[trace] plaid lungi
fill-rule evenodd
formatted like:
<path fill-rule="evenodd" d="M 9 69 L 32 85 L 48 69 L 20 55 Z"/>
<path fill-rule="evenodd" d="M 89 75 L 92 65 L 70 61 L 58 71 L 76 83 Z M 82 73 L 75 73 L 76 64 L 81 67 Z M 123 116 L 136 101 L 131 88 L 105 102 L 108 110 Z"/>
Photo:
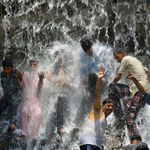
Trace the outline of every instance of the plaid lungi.
<path fill-rule="evenodd" d="M 128 132 L 131 136 L 132 135 L 139 132 L 138 131 L 135 121 L 137 116 L 140 109 L 140 108 L 145 106 L 145 102 L 144 97 L 141 92 L 138 91 L 132 98 L 129 97 L 130 95 L 129 87 L 127 85 L 115 83 L 111 83 L 108 90 L 109 92 L 109 97 L 114 100 L 114 113 L 116 117 L 122 120 L 123 119 L 127 120 L 126 121 Z M 121 105 L 122 102 L 122 107 Z M 120 102 L 121 100 L 121 104 Z"/>

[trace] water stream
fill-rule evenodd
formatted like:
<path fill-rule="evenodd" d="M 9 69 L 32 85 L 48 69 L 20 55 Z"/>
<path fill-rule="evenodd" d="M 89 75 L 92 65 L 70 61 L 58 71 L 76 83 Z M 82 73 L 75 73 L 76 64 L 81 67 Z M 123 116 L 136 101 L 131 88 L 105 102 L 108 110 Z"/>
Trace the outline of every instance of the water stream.
<path fill-rule="evenodd" d="M 82 94 L 80 91 L 80 82 L 78 62 L 79 56 L 81 49 L 79 41 L 84 36 L 90 36 L 99 50 L 97 54 L 101 59 L 105 66 L 109 66 L 110 76 L 107 79 L 109 84 L 113 79 L 117 72 L 119 65 L 114 59 L 112 53 L 114 47 L 124 47 L 127 51 L 127 53 L 138 58 L 143 64 L 145 66 L 150 69 L 149 59 L 150 57 L 150 50 L 149 52 L 150 44 L 150 6 L 146 0 L 120 0 L 116 1 L 110 0 L 34 0 L 1 0 L 1 2 L 5 8 L 6 13 L 3 17 L 2 24 L 5 34 L 2 45 L 0 58 L 3 59 L 7 57 L 13 60 L 15 68 L 24 71 L 28 70 L 28 64 L 30 59 L 37 59 L 39 62 L 39 70 L 44 70 L 47 75 L 55 61 L 53 57 L 54 53 L 60 49 L 64 49 L 72 68 L 74 81 L 71 83 L 72 93 L 69 102 L 69 113 L 68 120 L 65 127 L 66 132 L 70 133 L 71 130 L 74 126 L 73 120 L 74 120 L 77 110 L 80 106 Z M 43 111 L 41 124 L 38 137 L 41 139 L 45 137 L 46 124 L 49 116 L 55 109 L 56 97 L 50 97 L 51 89 L 53 88 L 48 80 L 44 78 L 44 85 L 42 95 Z M 149 126 L 150 118 L 149 112 L 150 108 L 147 106 L 141 110 L 137 119 L 138 126 L 143 139 L 150 147 L 150 130 Z M 62 146 L 58 149 L 66 149 L 66 144 L 68 144 L 68 149 L 73 150 L 78 150 L 78 140 L 70 141 L 69 136 L 63 141 Z M 54 149 L 56 143 L 49 143 L 43 146 L 42 147 L 38 141 L 34 148 L 35 149 Z M 118 147 L 113 145 L 113 138 L 107 134 L 108 145 L 106 141 L 104 147 L 108 149 L 114 147 Z M 116 122 L 113 114 L 108 119 L 108 124 L 113 131 L 113 122 Z M 123 142 L 123 146 L 128 144 L 129 140 L 126 134 Z M 27 149 L 32 149 L 29 141 L 26 145 Z M 2 71 L 3 67 L 0 67 L 0 71 Z M 17 149 L 22 148 L 20 145 Z M 105 96 L 103 97 L 107 97 L 107 91 Z M 80 131 L 78 135 L 82 135 Z"/>

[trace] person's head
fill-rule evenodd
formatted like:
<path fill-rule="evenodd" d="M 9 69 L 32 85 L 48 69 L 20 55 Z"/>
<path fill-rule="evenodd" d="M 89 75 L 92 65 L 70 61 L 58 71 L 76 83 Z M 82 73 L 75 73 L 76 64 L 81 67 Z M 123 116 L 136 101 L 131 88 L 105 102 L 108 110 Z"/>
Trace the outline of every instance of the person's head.
<path fill-rule="evenodd" d="M 38 66 L 37 62 L 38 63 L 36 60 L 30 60 L 29 67 L 31 70 L 32 71 L 36 71 Z"/>
<path fill-rule="evenodd" d="M 142 142 L 142 139 L 140 135 L 134 134 L 135 135 L 131 136 L 130 143 L 141 142 Z"/>
<path fill-rule="evenodd" d="M 106 98 L 106 99 L 102 101 L 102 108 L 104 113 L 106 117 L 111 114 L 114 108 L 114 104 L 112 99 L 110 98 Z"/>
<path fill-rule="evenodd" d="M 149 150 L 149 148 L 145 145 L 142 144 L 140 145 L 135 149 L 138 150 Z"/>
<path fill-rule="evenodd" d="M 122 48 L 116 48 L 113 53 L 114 56 L 117 62 L 121 63 L 122 58 L 128 55 L 126 54 L 124 49 Z"/>
<path fill-rule="evenodd" d="M 2 64 L 4 72 L 8 75 L 10 75 L 12 71 L 12 70 L 14 67 L 12 61 L 10 59 L 6 59 L 4 60 L 3 60 Z"/>
<path fill-rule="evenodd" d="M 58 66 L 63 65 L 64 62 L 65 64 L 66 59 L 66 55 L 64 51 L 64 49 L 60 49 L 60 50 L 55 52 L 54 55 L 54 59 L 58 59 L 57 60 L 56 62 L 60 65 Z"/>
<path fill-rule="evenodd" d="M 91 56 L 93 53 L 92 47 L 93 43 L 91 39 L 87 37 L 85 37 L 81 39 L 80 42 L 81 46 L 83 50 L 86 54 Z"/>

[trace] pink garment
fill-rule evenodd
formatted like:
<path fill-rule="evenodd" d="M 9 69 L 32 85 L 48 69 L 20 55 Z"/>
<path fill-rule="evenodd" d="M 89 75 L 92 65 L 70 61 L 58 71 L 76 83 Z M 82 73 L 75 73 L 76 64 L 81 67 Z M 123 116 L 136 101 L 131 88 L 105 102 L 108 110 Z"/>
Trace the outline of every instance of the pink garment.
<path fill-rule="evenodd" d="M 24 73 L 23 78 L 23 82 L 21 82 L 21 85 L 23 89 L 22 97 L 24 101 L 22 108 L 22 135 L 29 136 L 28 129 L 28 124 L 30 120 L 32 121 L 31 126 L 32 124 L 31 134 L 32 138 L 36 138 L 37 136 L 40 124 L 41 115 L 42 109 L 41 111 L 40 95 L 40 91 L 43 85 L 39 82 L 39 78 L 38 75 L 36 75 L 29 73 Z"/>

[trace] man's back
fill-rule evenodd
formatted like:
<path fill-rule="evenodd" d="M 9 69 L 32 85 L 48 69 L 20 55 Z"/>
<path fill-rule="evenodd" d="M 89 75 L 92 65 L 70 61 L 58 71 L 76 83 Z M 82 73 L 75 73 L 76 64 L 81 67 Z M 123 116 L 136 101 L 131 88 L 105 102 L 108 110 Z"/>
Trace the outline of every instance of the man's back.
<path fill-rule="evenodd" d="M 148 89 L 148 83 L 146 71 L 149 70 L 144 67 L 143 66 L 140 61 L 135 58 L 131 56 L 126 56 L 122 59 L 118 73 L 125 73 L 125 76 L 127 76 L 127 74 L 126 70 L 127 70 L 133 74 L 137 79 L 144 87 L 146 89 Z M 138 91 L 137 87 L 135 85 L 132 80 L 127 79 L 126 81 L 130 89 L 130 91 L 132 94 L 133 95 Z"/>

